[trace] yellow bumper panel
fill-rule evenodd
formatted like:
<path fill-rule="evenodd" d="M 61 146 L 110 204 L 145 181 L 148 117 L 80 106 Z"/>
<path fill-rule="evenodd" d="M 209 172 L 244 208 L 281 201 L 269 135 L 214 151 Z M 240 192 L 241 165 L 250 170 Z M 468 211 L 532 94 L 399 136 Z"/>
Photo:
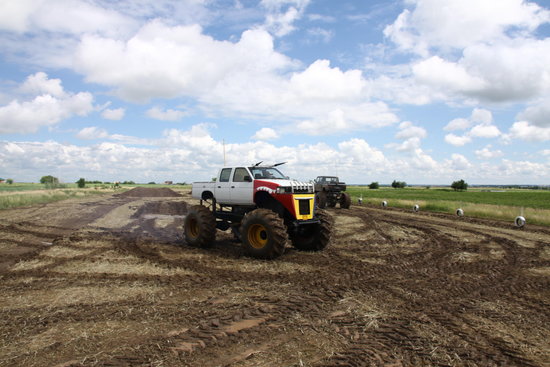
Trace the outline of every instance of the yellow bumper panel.
<path fill-rule="evenodd" d="M 293 199 L 294 211 L 296 219 L 301 220 L 308 220 L 313 218 L 314 200 L 314 196 L 311 194 L 293 194 Z"/>

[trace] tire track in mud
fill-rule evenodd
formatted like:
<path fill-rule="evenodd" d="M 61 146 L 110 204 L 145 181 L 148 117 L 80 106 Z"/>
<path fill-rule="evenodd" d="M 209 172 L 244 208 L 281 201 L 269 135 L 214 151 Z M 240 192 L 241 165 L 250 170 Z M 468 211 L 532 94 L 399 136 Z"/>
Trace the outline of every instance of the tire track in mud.
<path fill-rule="evenodd" d="M 488 334 L 481 336 L 475 328 L 465 329 L 466 320 L 460 316 L 466 302 L 481 295 L 487 297 L 489 292 L 494 294 L 494 285 L 500 283 L 497 292 L 507 290 L 509 295 L 516 295 L 520 289 L 544 290 L 549 285 L 547 281 L 525 283 L 525 279 L 512 275 L 519 269 L 519 259 L 525 258 L 532 259 L 533 251 L 521 247 L 514 241 L 474 230 L 461 228 L 462 231 L 489 238 L 503 245 L 506 251 L 502 262 L 467 264 L 449 261 L 449 249 L 460 250 L 449 235 L 435 228 L 431 228 L 425 221 L 409 220 L 405 224 L 401 218 L 397 219 L 387 215 L 383 217 L 377 213 L 361 213 L 356 210 L 352 213 L 371 222 L 378 235 L 386 243 L 389 237 L 383 232 L 382 225 L 404 226 L 416 229 L 426 234 L 429 240 L 424 243 L 429 245 L 428 249 L 411 255 L 406 255 L 402 261 L 392 259 L 394 264 L 390 270 L 408 273 L 418 281 L 419 269 L 424 268 L 423 276 L 432 273 L 427 283 L 438 289 L 437 295 L 427 287 L 414 290 L 418 293 L 424 293 L 419 302 L 395 292 L 390 292 L 394 296 L 408 303 L 410 311 L 423 309 L 423 314 L 427 316 L 431 322 L 437 322 L 445 329 L 452 331 L 460 341 L 468 343 L 467 353 L 448 346 L 447 356 L 454 354 L 462 357 L 454 364 L 463 365 L 468 361 L 483 365 L 507 365 L 538 366 L 539 362 L 517 353 L 516 346 Z M 346 352 L 340 353 L 318 366 L 349 365 L 355 366 L 370 365 L 385 365 L 389 363 L 412 365 L 418 364 L 429 365 L 434 362 L 429 351 L 412 349 L 408 356 L 403 354 L 391 356 L 392 345 L 398 344 L 405 352 L 407 343 L 418 338 L 415 333 L 401 325 L 397 328 L 392 326 L 383 325 L 365 339 L 356 333 L 359 340 L 354 342 Z M 463 278 L 453 284 L 444 274 L 450 271 L 460 274 L 477 275 L 474 281 L 465 283 Z M 358 326 L 345 320 L 340 322 L 353 328 Z M 449 305 L 449 299 L 460 300 L 456 305 Z M 441 287 L 446 285 L 452 290 L 441 292 Z M 540 310 L 540 306 L 529 303 L 528 306 Z M 549 265 L 549 261 L 538 261 L 534 263 Z M 438 288 L 437 279 L 444 279 Z M 424 341 L 419 345 L 430 345 Z M 428 298 L 431 306 L 426 307 Z M 546 321 L 549 313 L 546 311 Z"/>
<path fill-rule="evenodd" d="M 351 207 L 350 211 L 330 210 L 333 215 L 355 218 L 358 225 L 350 230 L 341 228 L 325 252 L 311 254 L 289 249 L 280 259 L 270 262 L 242 258 L 240 248 L 225 234 L 219 232 L 218 239 L 211 249 L 198 249 L 186 245 L 176 234 L 177 218 L 164 236 L 152 218 L 139 216 L 137 229 L 133 224 L 121 229 L 101 229 L 97 232 L 81 230 L 54 240 L 57 245 L 78 249 L 83 242 L 100 241 L 109 245 L 84 255 L 53 259 L 55 263 L 25 273 L 3 274 L 3 279 L 14 282 L 20 277 L 33 277 L 44 282 L 27 285 L 25 289 L 53 289 L 65 280 L 72 286 L 91 286 L 108 283 L 132 286 L 154 285 L 159 287 L 158 298 L 150 299 L 141 296 L 110 302 L 50 307 L 47 315 L 41 315 L 39 306 L 0 314 L 5 321 L 1 331 L 13 330 L 27 322 L 37 326 L 27 330 L 29 336 L 46 331 L 49 326 L 69 322 L 93 322 L 97 320 L 119 322 L 170 323 L 170 330 L 151 335 L 138 335 L 124 343 L 110 345 L 100 353 L 78 360 L 67 360 L 66 366 L 127 366 L 131 365 L 206 366 L 301 365 L 298 358 L 284 353 L 286 345 L 294 343 L 303 348 L 316 339 L 331 342 L 330 347 L 304 360 L 309 366 L 482 366 L 540 366 L 550 357 L 544 348 L 544 340 L 535 340 L 536 332 L 547 335 L 550 322 L 548 295 L 548 277 L 526 275 L 527 268 L 550 266 L 540 255 L 546 243 L 536 237 L 550 235 L 545 229 L 518 231 L 518 236 L 508 236 L 509 229 L 498 227 L 481 230 L 478 223 L 455 223 L 451 218 L 412 216 L 402 213 Z M 100 258 L 108 251 L 169 269 L 185 269 L 190 275 L 163 275 L 88 273 L 70 274 L 55 269 L 70 261 Z M 276 353 L 287 358 L 274 364 L 266 362 Z M 516 238 L 526 232 L 527 242 L 520 245 Z M 21 365 L 32 355 L 25 355 L 13 361 Z M 486 246 L 498 244 L 496 255 Z M 194 300 L 189 297 L 200 292 L 205 296 Z M 510 323 L 510 329 L 491 328 Z M 515 329 L 522 331 L 515 339 L 511 338 Z M 62 347 L 53 345 L 48 351 L 55 352 Z M 529 347 L 539 352 L 530 356 Z M 240 268 L 246 261 L 251 267 Z"/>

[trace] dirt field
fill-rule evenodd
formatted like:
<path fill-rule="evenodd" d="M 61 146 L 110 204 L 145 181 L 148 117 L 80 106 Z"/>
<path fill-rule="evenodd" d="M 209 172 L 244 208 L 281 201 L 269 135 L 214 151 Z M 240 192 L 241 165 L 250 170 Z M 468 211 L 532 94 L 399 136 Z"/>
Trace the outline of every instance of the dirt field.
<path fill-rule="evenodd" d="M 218 240 L 211 249 L 192 248 L 184 243 L 181 229 L 187 206 L 193 204 L 187 192 L 163 197 L 144 190 L 131 194 L 70 200 L 46 205 L 0 212 L 0 366 L 317 366 L 550 366 L 550 228 L 528 225 L 521 230 L 508 223 L 398 210 L 353 206 L 350 210 L 330 209 L 336 223 L 332 246 L 322 253 L 303 253 L 289 248 L 284 256 L 274 261 L 261 261 L 244 257 L 230 233 L 218 232 Z"/>

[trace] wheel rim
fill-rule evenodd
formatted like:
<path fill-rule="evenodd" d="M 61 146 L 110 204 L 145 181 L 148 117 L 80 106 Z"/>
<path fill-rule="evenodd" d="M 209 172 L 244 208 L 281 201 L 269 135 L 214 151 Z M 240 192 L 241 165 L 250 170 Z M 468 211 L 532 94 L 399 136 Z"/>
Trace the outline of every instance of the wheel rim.
<path fill-rule="evenodd" d="M 253 224 L 248 231 L 248 238 L 250 245 L 254 248 L 259 249 L 265 247 L 268 241 L 268 237 L 266 229 L 263 225 L 259 224 Z"/>
<path fill-rule="evenodd" d="M 199 234 L 200 228 L 200 227 L 197 220 L 194 218 L 192 218 L 188 221 L 187 226 L 186 225 L 188 235 L 193 238 L 197 238 Z"/>

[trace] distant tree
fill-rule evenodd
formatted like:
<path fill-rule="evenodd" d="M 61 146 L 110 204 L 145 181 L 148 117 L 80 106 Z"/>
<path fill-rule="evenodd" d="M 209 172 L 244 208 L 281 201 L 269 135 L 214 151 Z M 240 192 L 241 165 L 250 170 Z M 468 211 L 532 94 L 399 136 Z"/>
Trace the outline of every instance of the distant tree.
<path fill-rule="evenodd" d="M 49 175 L 41 177 L 40 182 L 40 183 L 45 184 L 55 184 L 59 183 L 59 179 L 53 176 Z"/>
<path fill-rule="evenodd" d="M 452 182 L 451 187 L 452 188 L 456 191 L 464 191 L 468 189 L 468 185 L 462 178 L 461 180 Z"/>
<path fill-rule="evenodd" d="M 150 182 L 148 182 L 148 184 L 153 185 L 157 184 L 153 181 Z"/>
<path fill-rule="evenodd" d="M 398 181 L 394 180 L 391 185 L 394 188 L 405 188 L 407 186 L 406 182 L 402 181 Z"/>
<path fill-rule="evenodd" d="M 78 187 L 80 188 L 84 188 L 86 185 L 86 180 L 83 178 L 81 178 L 77 181 L 76 182 Z"/>
<path fill-rule="evenodd" d="M 369 184 L 369 189 L 379 189 L 379 183 L 377 182 L 371 182 L 373 183 Z"/>
<path fill-rule="evenodd" d="M 6 180 L 6 183 L 11 185 L 11 183 L 12 185 L 14 181 L 13 180 L 13 179 L 10 178 Z"/>
<path fill-rule="evenodd" d="M 131 185 L 135 185 L 135 182 L 133 181 L 123 181 L 122 184 Z"/>

